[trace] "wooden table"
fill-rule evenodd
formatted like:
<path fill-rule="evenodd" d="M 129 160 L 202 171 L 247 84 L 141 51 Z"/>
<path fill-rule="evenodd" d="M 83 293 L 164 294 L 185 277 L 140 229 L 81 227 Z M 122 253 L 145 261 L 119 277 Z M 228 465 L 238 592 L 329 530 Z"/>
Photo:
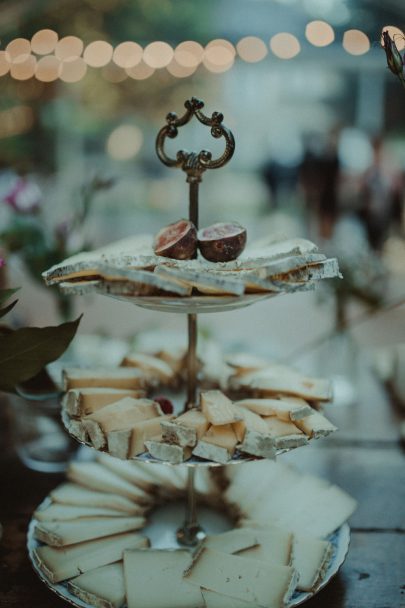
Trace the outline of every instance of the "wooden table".
<path fill-rule="evenodd" d="M 360 397 L 357 405 L 335 408 L 330 416 L 341 430 L 336 435 L 286 455 L 284 459 L 295 464 L 306 472 L 312 472 L 340 485 L 358 500 L 359 506 L 351 520 L 352 536 L 348 558 L 338 575 L 326 588 L 305 605 L 309 608 L 405 608 L 405 461 L 398 437 L 398 416 L 394 411 L 385 392 L 364 364 L 360 379 Z M 67 605 L 48 590 L 39 580 L 32 570 L 26 554 L 25 541 L 27 525 L 34 509 L 48 492 L 62 480 L 63 476 L 34 473 L 24 468 L 13 454 L 7 440 L 7 422 L 1 407 L 0 432 L 2 455 L 0 466 L 1 495 L 0 504 L 0 519 L 4 528 L 4 535 L 0 545 L 0 608 L 61 608 Z"/>

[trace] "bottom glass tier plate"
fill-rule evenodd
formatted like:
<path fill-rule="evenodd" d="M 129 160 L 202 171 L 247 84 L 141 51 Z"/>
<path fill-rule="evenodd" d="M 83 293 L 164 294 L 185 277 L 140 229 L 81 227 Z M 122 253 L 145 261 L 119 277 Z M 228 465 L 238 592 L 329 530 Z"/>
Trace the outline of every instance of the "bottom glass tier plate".
<path fill-rule="evenodd" d="M 151 514 L 150 522 L 143 532 L 150 538 L 152 548 L 178 548 L 175 538 L 175 532 L 184 515 L 184 505 L 180 503 L 172 503 L 162 507 Z M 348 551 L 350 539 L 350 528 L 346 522 L 328 538 L 333 547 L 333 554 L 324 576 L 312 592 L 303 592 L 295 591 L 287 607 L 292 608 L 304 603 L 326 586 L 337 573 L 344 561 Z M 27 536 L 27 550 L 33 569 L 45 585 L 53 592 L 70 604 L 82 608 L 93 608 L 92 604 L 86 603 L 70 593 L 65 583 L 51 584 L 34 562 L 33 551 L 42 544 L 34 538 L 34 529 L 36 521 L 33 517 L 29 525 Z M 199 518 L 207 533 L 216 534 L 226 530 L 226 518 L 221 512 L 202 506 L 199 510 Z M 50 502 L 48 497 L 40 506 L 45 506 Z M 162 517 L 162 509 L 164 509 L 164 517 Z"/>

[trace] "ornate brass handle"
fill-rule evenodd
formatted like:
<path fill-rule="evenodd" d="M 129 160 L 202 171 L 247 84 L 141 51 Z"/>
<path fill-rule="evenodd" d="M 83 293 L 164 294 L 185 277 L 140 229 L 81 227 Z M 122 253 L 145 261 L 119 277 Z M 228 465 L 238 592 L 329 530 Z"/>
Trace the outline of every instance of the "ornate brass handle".
<path fill-rule="evenodd" d="M 204 103 L 194 97 L 184 103 L 186 110 L 183 116 L 179 118 L 176 113 L 170 112 L 166 117 L 167 124 L 159 131 L 156 141 L 156 151 L 159 158 L 167 167 L 180 168 L 187 173 L 187 182 L 191 184 L 201 182 L 203 172 L 208 169 L 214 169 L 219 168 L 226 164 L 232 157 L 235 149 L 235 142 L 232 132 L 222 124 L 224 118 L 222 113 L 214 112 L 211 117 L 206 116 L 202 111 Z M 214 138 L 218 139 L 224 136 L 225 142 L 225 149 L 222 155 L 217 159 L 212 159 L 212 153 L 207 150 L 203 150 L 198 153 L 184 150 L 179 150 L 176 155 L 175 159 L 171 158 L 165 153 L 164 146 L 166 138 L 175 139 L 178 134 L 178 128 L 190 122 L 194 115 L 203 125 L 211 127 L 211 133 Z"/>

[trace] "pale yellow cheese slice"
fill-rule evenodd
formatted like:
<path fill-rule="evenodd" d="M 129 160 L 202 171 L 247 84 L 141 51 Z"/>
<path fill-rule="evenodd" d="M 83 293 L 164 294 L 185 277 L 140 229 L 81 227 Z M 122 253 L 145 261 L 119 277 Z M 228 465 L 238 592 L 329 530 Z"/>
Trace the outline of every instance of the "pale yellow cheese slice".
<path fill-rule="evenodd" d="M 123 566 L 122 562 L 110 564 L 87 572 L 69 581 L 67 585 L 69 591 L 74 595 L 86 603 L 97 608 L 122 608 L 126 600 Z"/>
<path fill-rule="evenodd" d="M 238 441 L 231 424 L 223 424 L 225 425 L 211 426 L 203 437 L 199 441 L 193 450 L 193 454 L 202 458 L 225 464 L 231 459 L 235 451 Z"/>
<path fill-rule="evenodd" d="M 64 521 L 87 518 L 102 517 L 124 517 L 125 515 L 122 511 L 113 509 L 91 506 L 65 505 L 56 503 L 52 503 L 46 508 L 36 510 L 33 517 L 39 521 Z M 141 514 L 143 510 L 139 509 L 139 514 Z"/>
<path fill-rule="evenodd" d="M 204 547 L 220 551 L 231 554 L 257 546 L 259 543 L 259 534 L 258 530 L 243 528 L 236 528 L 217 535 L 209 535 L 203 540 Z"/>
<path fill-rule="evenodd" d="M 256 533 L 258 540 L 257 546 L 242 550 L 239 554 L 240 556 L 270 563 L 271 564 L 291 565 L 292 558 L 293 536 L 291 532 L 275 527 L 268 528 L 259 531 L 252 528 L 245 529 L 251 533 Z"/>
<path fill-rule="evenodd" d="M 145 442 L 160 435 L 161 431 L 161 423 L 164 419 L 169 420 L 173 417 L 172 416 L 160 416 L 146 420 L 141 421 L 122 429 L 113 430 L 107 433 L 108 450 L 111 455 L 123 459 L 136 457 L 146 451 Z"/>
<path fill-rule="evenodd" d="M 312 408 L 302 399 L 290 397 L 289 398 L 271 399 L 259 399 L 249 398 L 238 401 L 235 402 L 235 406 L 245 408 L 262 416 L 275 416 L 287 422 L 300 419 L 311 414 Z"/>
<path fill-rule="evenodd" d="M 140 398 L 145 396 L 145 391 L 141 390 L 132 390 L 97 387 L 99 388 L 92 388 L 72 389 L 68 391 L 64 397 L 63 402 L 65 408 L 69 415 L 81 417 L 92 413 L 104 407 L 125 397 Z"/>
<path fill-rule="evenodd" d="M 145 388 L 147 379 L 141 370 L 133 368 L 125 368 L 121 367 L 115 368 L 104 368 L 99 367 L 95 368 L 68 368 L 63 371 L 63 382 L 64 390 L 76 388 L 93 388 L 98 387 L 124 389 L 141 389 Z"/>
<path fill-rule="evenodd" d="M 191 409 L 173 420 L 161 423 L 163 439 L 167 441 L 172 442 L 184 447 L 187 446 L 194 447 L 199 439 L 205 434 L 209 427 L 209 423 L 204 413 L 196 409 Z"/>
<path fill-rule="evenodd" d="M 316 586 L 324 577 L 331 558 L 333 549 L 331 543 L 327 541 L 300 534 L 294 534 L 294 538 L 292 554 L 292 565 L 298 573 L 299 577 L 297 588 L 303 591 L 312 591 Z"/>
<path fill-rule="evenodd" d="M 237 413 L 230 399 L 224 395 L 220 390 L 210 390 L 212 391 L 202 392 L 200 396 L 201 410 L 209 422 L 213 425 L 224 425 L 239 421 L 241 418 Z"/>
<path fill-rule="evenodd" d="M 276 448 L 280 449 L 298 447 L 304 445 L 308 442 L 308 438 L 294 423 L 281 420 L 278 418 L 273 416 L 263 418 L 267 426 L 267 431 L 274 439 Z"/>
<path fill-rule="evenodd" d="M 33 552 L 34 561 L 50 582 L 55 583 L 74 577 L 93 569 L 122 560 L 124 549 L 132 549 L 146 547 L 150 544 L 147 538 L 135 533 L 121 534 L 77 544 L 62 548 L 50 547 L 45 545 L 36 548 Z"/>
<path fill-rule="evenodd" d="M 313 409 L 311 415 L 306 417 L 301 420 L 297 420 L 296 423 L 297 427 L 310 437 L 315 438 L 324 437 L 337 430 L 337 427 L 330 422 L 327 418 L 320 413 L 314 410 Z"/>
<path fill-rule="evenodd" d="M 59 504 L 76 506 L 88 508 L 92 507 L 116 510 L 124 514 L 134 515 L 143 512 L 143 508 L 129 499 L 117 494 L 91 490 L 75 483 L 64 483 L 51 491 L 50 496 L 53 502 Z"/>
<path fill-rule="evenodd" d="M 131 367 L 138 368 L 156 377 L 160 382 L 169 383 L 174 380 L 174 374 L 170 365 L 164 361 L 154 356 L 143 353 L 130 353 L 123 359 L 122 365 L 126 367 Z"/>

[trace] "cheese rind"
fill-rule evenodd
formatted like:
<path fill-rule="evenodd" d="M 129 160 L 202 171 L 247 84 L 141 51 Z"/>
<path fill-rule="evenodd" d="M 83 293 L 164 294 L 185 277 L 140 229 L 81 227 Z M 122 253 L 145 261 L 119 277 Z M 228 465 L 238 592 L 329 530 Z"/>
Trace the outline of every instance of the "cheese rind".
<path fill-rule="evenodd" d="M 323 579 L 332 556 L 333 549 L 330 542 L 313 538 L 312 537 L 299 534 L 295 534 L 294 537 L 292 552 L 292 564 L 298 573 L 299 577 L 297 588 L 303 591 L 311 591 L 316 587 L 319 581 Z"/>
<path fill-rule="evenodd" d="M 237 438 L 231 424 L 223 424 L 225 425 L 211 426 L 193 450 L 193 454 L 202 458 L 225 464 L 231 459 L 235 451 L 237 443 Z"/>
<path fill-rule="evenodd" d="M 246 602 L 255 602 L 257 606 L 265 608 L 282 607 L 290 594 L 292 585 L 296 583 L 294 569 L 276 564 L 271 565 L 254 560 L 224 553 L 211 549 L 203 548 L 196 556 L 191 567 L 185 574 L 185 578 L 192 584 Z"/>
<path fill-rule="evenodd" d="M 273 439 L 276 449 L 285 449 L 298 447 L 304 445 L 308 442 L 308 438 L 296 425 L 291 422 L 286 422 L 277 418 L 272 416 L 263 418 L 267 425 L 268 433 Z"/>
<path fill-rule="evenodd" d="M 209 422 L 213 425 L 223 425 L 240 421 L 242 416 L 238 415 L 230 399 L 224 395 L 220 390 L 212 390 L 201 393 L 200 397 L 201 401 L 201 410 Z"/>
<path fill-rule="evenodd" d="M 174 442 L 183 447 L 194 447 L 199 439 L 205 434 L 209 427 L 209 423 L 202 411 L 195 409 L 191 409 L 175 419 L 171 421 L 165 421 L 161 423 L 163 440 Z"/>
<path fill-rule="evenodd" d="M 145 444 L 147 440 L 152 439 L 160 435 L 161 428 L 160 425 L 163 420 L 169 420 L 173 417 L 169 415 L 167 416 L 160 416 L 147 420 L 140 421 L 129 428 L 118 430 L 113 430 L 107 434 L 108 451 L 112 456 L 123 459 L 132 458 L 138 456 L 146 451 Z"/>
<path fill-rule="evenodd" d="M 121 560 L 125 549 L 132 549 L 146 547 L 150 544 L 148 539 L 138 534 L 121 534 L 77 544 L 62 548 L 43 546 L 35 548 L 33 552 L 33 557 L 36 564 L 50 582 L 55 583 L 71 578 L 98 567 L 113 563 Z"/>
<path fill-rule="evenodd" d="M 96 608 L 121 608 L 124 604 L 126 599 L 123 566 L 122 561 L 97 568 L 80 575 L 67 583 L 68 590 L 78 598 Z"/>
<path fill-rule="evenodd" d="M 301 430 L 307 435 L 312 438 L 317 438 L 324 437 L 337 430 L 337 427 L 330 422 L 327 418 L 320 413 L 314 410 L 313 409 L 311 415 L 306 417 L 301 420 L 296 420 L 296 426 Z"/>
<path fill-rule="evenodd" d="M 142 517 L 96 517 L 70 521 L 43 521 L 36 524 L 34 532 L 35 538 L 51 546 L 57 547 L 61 547 L 113 535 L 136 530 L 142 528 L 146 520 Z"/>
<path fill-rule="evenodd" d="M 274 460 L 276 457 L 277 440 L 272 435 L 268 434 L 259 433 L 255 431 L 247 430 L 244 436 L 244 441 L 237 446 L 241 451 L 254 456 L 261 457 Z"/>
<path fill-rule="evenodd" d="M 174 464 L 180 464 L 191 457 L 192 450 L 188 447 L 182 447 L 178 445 L 166 443 L 162 441 L 155 441 L 151 440 L 144 443 L 151 456 L 159 460 L 165 461 Z"/>
<path fill-rule="evenodd" d="M 183 578 L 183 572 L 189 567 L 192 560 L 191 554 L 185 550 L 152 550 L 146 551 L 125 551 L 124 556 L 124 570 L 128 608 L 187 608 L 203 608 L 204 604 L 200 588 L 189 584 L 187 580 Z"/>

